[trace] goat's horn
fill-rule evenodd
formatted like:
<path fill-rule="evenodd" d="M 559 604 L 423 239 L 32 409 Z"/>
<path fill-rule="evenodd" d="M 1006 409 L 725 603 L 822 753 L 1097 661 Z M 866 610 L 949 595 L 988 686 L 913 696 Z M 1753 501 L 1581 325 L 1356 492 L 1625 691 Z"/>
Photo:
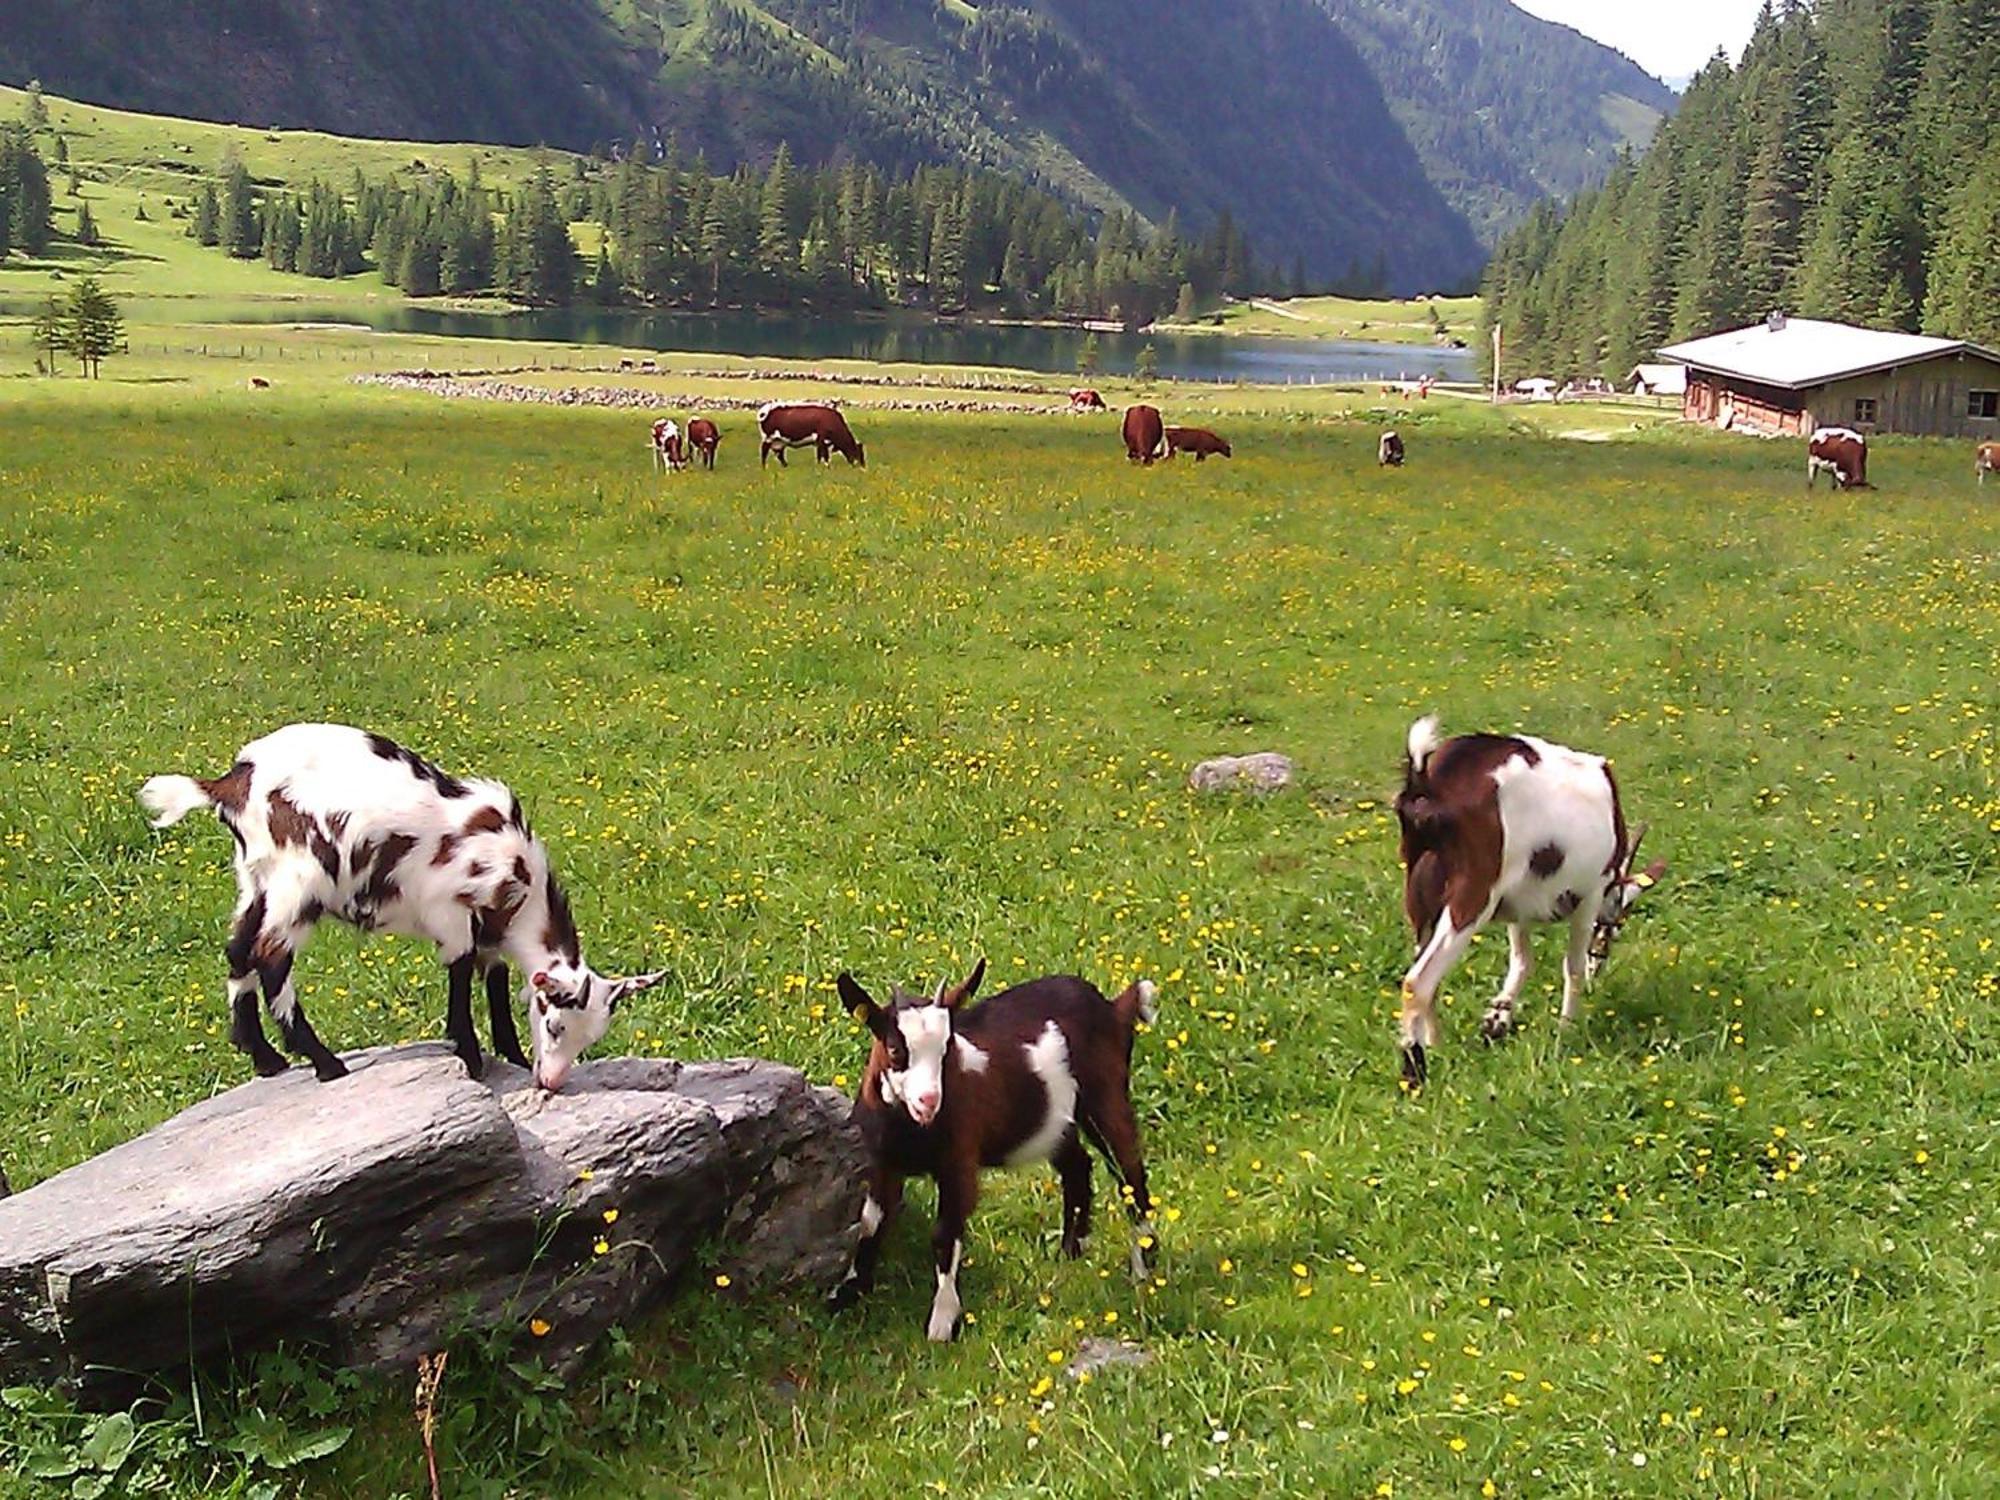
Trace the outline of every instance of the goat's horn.
<path fill-rule="evenodd" d="M 1627 853 L 1627 862 L 1628 868 L 1634 858 L 1649 827 L 1648 821 L 1642 821 L 1637 824 L 1632 833 Z"/>

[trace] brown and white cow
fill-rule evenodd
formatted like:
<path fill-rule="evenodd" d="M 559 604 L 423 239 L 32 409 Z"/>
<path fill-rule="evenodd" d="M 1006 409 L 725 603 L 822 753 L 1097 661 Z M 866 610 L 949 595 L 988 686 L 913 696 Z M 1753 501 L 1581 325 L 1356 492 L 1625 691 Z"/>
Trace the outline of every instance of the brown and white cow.
<path fill-rule="evenodd" d="M 682 439 L 678 426 L 670 419 L 663 418 L 653 421 L 651 428 L 651 448 L 655 470 L 663 469 L 670 473 L 686 467 Z"/>
<path fill-rule="evenodd" d="M 831 452 L 838 451 L 852 464 L 866 467 L 864 447 L 854 437 L 840 411 L 828 405 L 815 403 L 792 404 L 773 402 L 758 408 L 757 419 L 761 439 L 760 468 L 775 451 L 783 467 L 787 448 L 812 445 L 821 464 L 827 463 Z"/>
<path fill-rule="evenodd" d="M 2000 473 L 2000 442 L 1979 444 L 1975 456 L 1975 472 L 1978 483 L 1983 486 L 1987 473 Z"/>
<path fill-rule="evenodd" d="M 1150 465 L 1165 453 L 1165 429 L 1161 413 L 1153 406 L 1141 404 L 1129 407 L 1125 412 L 1122 425 L 1122 435 L 1129 461 Z"/>
<path fill-rule="evenodd" d="M 1441 739 L 1434 716 L 1413 723 L 1406 739 L 1405 782 L 1396 802 L 1406 879 L 1405 906 L 1419 950 L 1403 981 L 1401 1030 L 1404 1085 L 1418 1089 L 1427 1077 L 1426 1049 L 1437 1042 L 1433 1005 L 1438 988 L 1481 928 L 1496 918 L 1509 924 L 1511 960 L 1504 984 L 1486 1011 L 1481 1033 L 1491 1042 L 1505 1038 L 1512 1030 L 1513 1009 L 1531 970 L 1530 924 L 1568 923 L 1561 1019 L 1573 1020 L 1581 993 L 1603 963 L 1634 901 L 1666 871 L 1662 861 L 1635 873 L 1632 866 L 1645 826 L 1628 836 L 1617 785 L 1607 760 L 1532 737 L 1484 734 Z"/>
<path fill-rule="evenodd" d="M 1405 457 L 1404 444 L 1398 433 L 1392 430 L 1382 434 L 1378 444 L 1378 465 L 1398 467 L 1403 465 Z"/>
<path fill-rule="evenodd" d="M 1181 452 L 1192 453 L 1198 463 L 1212 454 L 1227 458 L 1234 457 L 1229 443 L 1211 430 L 1197 427 L 1169 426 L 1164 429 L 1167 457 L 1171 458 Z"/>
<path fill-rule="evenodd" d="M 714 421 L 703 416 L 689 420 L 686 432 L 686 439 L 689 447 L 700 459 L 705 468 L 713 470 L 720 437 L 719 429 Z"/>
<path fill-rule="evenodd" d="M 1869 488 L 1866 474 L 1867 448 L 1865 436 L 1851 429 L 1842 427 L 1823 427 L 1814 431 L 1809 438 L 1807 468 L 1809 489 L 1821 472 L 1829 473 L 1840 490 Z"/>
<path fill-rule="evenodd" d="M 1074 388 L 1067 393 L 1071 412 L 1077 412 L 1106 409 L 1106 405 L 1100 393 L 1094 389 L 1082 388 Z"/>

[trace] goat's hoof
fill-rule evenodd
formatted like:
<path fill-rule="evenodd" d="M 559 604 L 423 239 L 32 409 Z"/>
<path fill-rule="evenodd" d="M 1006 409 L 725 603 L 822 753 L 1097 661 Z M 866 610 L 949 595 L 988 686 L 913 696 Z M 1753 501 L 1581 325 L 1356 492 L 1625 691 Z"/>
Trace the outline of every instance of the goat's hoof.
<path fill-rule="evenodd" d="M 1083 1242 L 1081 1237 L 1063 1239 L 1061 1246 L 1061 1256 L 1066 1259 L 1075 1259 L 1080 1258 L 1083 1252 Z"/>
<path fill-rule="evenodd" d="M 484 1071 L 484 1059 L 477 1053 L 468 1054 L 462 1051 L 457 1054 L 466 1070 L 469 1079 L 477 1081 L 482 1078 Z"/>
<path fill-rule="evenodd" d="M 827 1293 L 826 1300 L 828 1310 L 834 1312 L 844 1312 L 857 1304 L 864 1290 L 857 1279 L 851 1278 L 844 1281 Z"/>
<path fill-rule="evenodd" d="M 1510 1012 L 1494 1010 L 1487 1013 L 1483 1019 L 1481 1027 L 1481 1037 L 1489 1044 L 1503 1042 L 1510 1036 L 1513 1026 L 1513 1019 Z"/>
<path fill-rule="evenodd" d="M 319 1082 L 330 1082 L 348 1076 L 350 1070 L 339 1058 L 333 1057 L 315 1064 L 315 1072 Z"/>
<path fill-rule="evenodd" d="M 956 1340 L 963 1325 L 962 1314 L 952 1318 L 947 1326 L 934 1318 L 927 1327 L 927 1336 L 930 1341 L 936 1343 L 950 1343 Z"/>
<path fill-rule="evenodd" d="M 499 1055 L 512 1065 L 528 1070 L 532 1066 L 519 1048 L 508 1051 L 503 1051 Z"/>
<path fill-rule="evenodd" d="M 1408 1044 L 1403 1048 L 1401 1085 L 1405 1091 L 1414 1093 L 1426 1086 L 1428 1073 L 1425 1047 L 1420 1044 Z"/>
<path fill-rule="evenodd" d="M 286 1059 L 274 1052 L 267 1055 L 261 1055 L 253 1057 L 253 1064 L 256 1074 L 260 1077 L 268 1078 L 278 1076 L 288 1071 L 290 1066 Z"/>

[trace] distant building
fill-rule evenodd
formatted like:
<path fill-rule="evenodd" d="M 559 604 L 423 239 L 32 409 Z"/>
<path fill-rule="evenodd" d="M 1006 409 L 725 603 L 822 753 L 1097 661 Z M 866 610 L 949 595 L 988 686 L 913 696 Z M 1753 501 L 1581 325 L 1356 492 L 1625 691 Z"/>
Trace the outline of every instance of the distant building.
<path fill-rule="evenodd" d="M 1687 389 L 1687 366 L 1679 364 L 1639 364 L 1629 374 L 1628 381 L 1635 395 L 1684 397 Z"/>
<path fill-rule="evenodd" d="M 1550 401 L 1554 399 L 1557 389 L 1556 383 L 1552 380 L 1540 377 L 1534 377 L 1517 380 L 1512 387 L 1513 392 L 1536 401 Z"/>
<path fill-rule="evenodd" d="M 2000 438 L 2000 354 L 1959 340 L 1918 336 L 1774 314 L 1762 323 L 1662 348 L 1659 356 L 1687 366 L 1683 413 L 1686 419 L 1757 434 L 1805 434 L 1821 426 L 1849 426 L 1864 433 L 1883 432 L 1934 436 Z"/>

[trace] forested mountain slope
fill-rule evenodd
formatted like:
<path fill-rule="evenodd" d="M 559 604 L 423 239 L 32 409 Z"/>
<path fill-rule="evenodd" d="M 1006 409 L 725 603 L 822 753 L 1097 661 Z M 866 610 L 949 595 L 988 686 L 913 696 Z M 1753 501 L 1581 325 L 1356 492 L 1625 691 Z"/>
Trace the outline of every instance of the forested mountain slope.
<path fill-rule="evenodd" d="M 2000 0 L 1822 0 L 1816 8 L 1767 9 L 1738 68 L 1714 62 L 1697 77 L 1649 153 L 1565 210 L 1543 205 L 1497 252 L 1487 278 L 1486 316 L 1504 328 L 1504 375 L 1602 373 L 1619 376 L 1664 343 L 1750 321 L 1779 306 L 1809 316 L 2000 342 Z"/>
<path fill-rule="evenodd" d="M 1318 0 L 1366 59 L 1432 180 L 1487 244 L 1493 243 L 1544 198 L 1568 198 L 1603 181 L 1625 147 L 1643 147 L 1675 103 L 1671 90 L 1627 58 L 1567 28 L 1532 16 L 1507 0 Z"/>
<path fill-rule="evenodd" d="M 1265 262 L 1300 266 L 1314 281 L 1409 291 L 1445 288 L 1475 275 L 1489 234 L 1538 197 L 1589 182 L 1621 138 L 1642 136 L 1664 98 L 1616 55 L 1494 0 L 1097 0 L 417 0 L 68 0 L 22 8 L 0 30 L 0 81 L 40 78 L 51 91 L 122 106 L 258 125 L 308 126 L 361 135 L 552 144 L 581 149 L 672 137 L 716 166 L 767 164 L 781 140 L 807 165 L 858 159 L 897 173 L 927 162 L 999 169 L 1099 209 L 1130 208 L 1157 223 L 1177 209 L 1185 228 L 1204 231 L 1227 210 Z"/>

